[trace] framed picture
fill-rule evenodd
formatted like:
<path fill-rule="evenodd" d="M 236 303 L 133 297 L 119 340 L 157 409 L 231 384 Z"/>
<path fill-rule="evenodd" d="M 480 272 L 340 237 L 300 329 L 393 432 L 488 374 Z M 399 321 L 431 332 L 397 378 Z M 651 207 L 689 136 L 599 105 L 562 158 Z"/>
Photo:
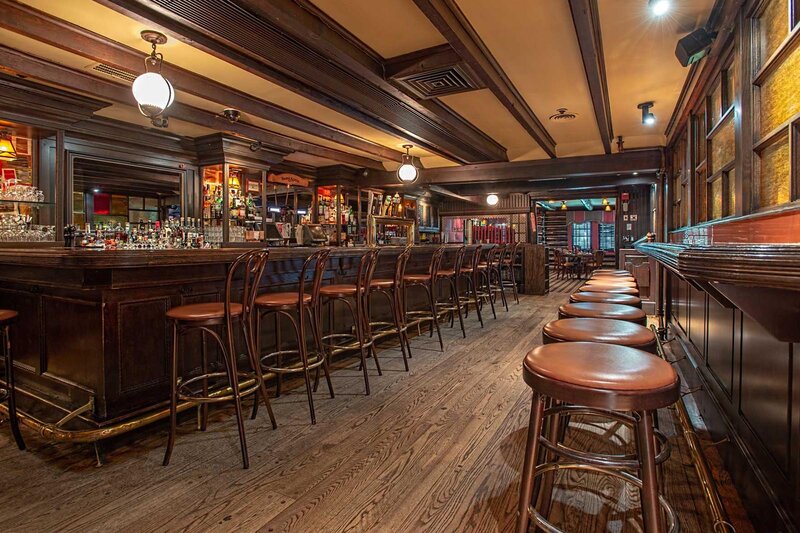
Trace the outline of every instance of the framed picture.
<path fill-rule="evenodd" d="M 261 191 L 261 184 L 259 181 L 251 180 L 247 180 L 247 192 L 260 193 Z"/>

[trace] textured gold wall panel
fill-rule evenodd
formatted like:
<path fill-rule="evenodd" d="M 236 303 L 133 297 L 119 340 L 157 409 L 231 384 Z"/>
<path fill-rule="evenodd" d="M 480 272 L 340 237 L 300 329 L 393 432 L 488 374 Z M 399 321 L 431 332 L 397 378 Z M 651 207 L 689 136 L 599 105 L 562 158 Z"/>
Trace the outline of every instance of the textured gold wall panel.
<path fill-rule="evenodd" d="M 790 154 L 788 138 L 784 139 L 766 148 L 759 154 L 761 163 L 759 184 L 760 200 L 760 207 L 778 205 L 790 201 Z"/>
<path fill-rule="evenodd" d="M 731 118 L 716 131 L 711 141 L 711 152 L 712 156 L 711 161 L 712 166 L 711 171 L 712 175 L 729 163 L 733 161 L 735 157 L 735 133 L 734 120 Z"/>
<path fill-rule="evenodd" d="M 722 115 L 722 86 L 721 82 L 716 84 L 711 93 L 710 100 L 710 105 L 711 127 L 715 126 L 719 121 Z"/>
<path fill-rule="evenodd" d="M 760 103 L 761 109 L 759 137 L 762 137 L 800 111 L 800 46 L 797 46 L 783 63 L 765 79 L 760 88 Z"/>
<path fill-rule="evenodd" d="M 759 59 L 759 65 L 763 65 L 764 61 L 773 53 L 777 50 L 781 42 L 785 39 L 788 34 L 789 29 L 788 20 L 788 4 L 789 0 L 770 0 L 758 20 L 758 37 L 761 43 L 761 51 Z"/>
<path fill-rule="evenodd" d="M 709 184 L 709 189 L 711 210 L 710 217 L 711 220 L 721 218 L 723 215 L 723 177 L 721 176 Z"/>
<path fill-rule="evenodd" d="M 704 169 L 696 173 L 696 196 L 697 194 L 696 202 L 697 210 L 696 208 L 697 222 L 707 221 L 708 219 L 707 186 L 706 182 L 707 174 Z"/>
<path fill-rule="evenodd" d="M 735 214 L 735 185 L 736 173 L 734 168 L 727 173 L 727 180 L 726 187 L 727 185 L 728 203 L 727 209 L 725 212 L 725 216 L 730 216 Z"/>

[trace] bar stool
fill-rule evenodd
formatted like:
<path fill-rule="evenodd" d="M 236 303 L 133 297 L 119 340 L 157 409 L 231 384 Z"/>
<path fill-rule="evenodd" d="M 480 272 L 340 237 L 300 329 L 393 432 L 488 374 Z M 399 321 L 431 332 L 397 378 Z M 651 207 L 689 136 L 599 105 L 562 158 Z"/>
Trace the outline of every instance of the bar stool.
<path fill-rule="evenodd" d="M 436 288 L 436 280 L 443 260 L 444 248 L 439 246 L 432 254 L 427 273 L 417 273 L 407 274 L 403 275 L 404 293 L 403 299 L 404 305 L 404 314 L 407 325 L 410 317 L 417 324 L 428 321 L 430 321 L 430 335 L 432 338 L 434 329 L 436 330 L 441 351 L 444 351 L 434 292 Z M 419 310 L 413 310 L 409 311 L 407 308 L 408 296 L 408 289 L 414 287 L 421 287 L 425 291 L 429 306 L 429 311 Z"/>
<path fill-rule="evenodd" d="M 484 325 L 481 313 L 484 293 L 479 294 L 480 278 L 480 267 L 482 251 L 482 245 L 477 245 L 474 250 L 468 261 L 461 267 L 459 277 L 463 277 L 467 281 L 466 296 L 459 296 L 461 305 L 463 305 L 465 318 L 467 318 L 469 313 L 469 306 L 474 305 L 478 319 L 482 328 Z"/>
<path fill-rule="evenodd" d="M 675 512 L 659 491 L 656 443 L 652 413 L 660 408 L 667 407 L 678 400 L 680 383 L 677 375 L 669 363 L 643 351 L 623 346 L 586 342 L 564 342 L 536 347 L 526 355 L 523 364 L 523 378 L 533 392 L 533 396 L 519 497 L 516 532 L 527 533 L 530 521 L 548 532 L 561 531 L 548 521 L 546 509 L 541 513 L 532 503 L 535 478 L 564 470 L 590 471 L 617 478 L 640 488 L 645 533 L 660 533 L 665 530 L 662 526 L 662 510 L 666 518 L 667 532 L 679 530 Z M 542 431 L 544 419 L 562 406 L 546 408 L 546 402 L 553 400 L 600 410 L 633 413 L 637 454 L 633 465 L 627 460 L 595 462 L 589 454 L 584 461 L 576 461 L 573 454 L 553 443 Z M 546 464 L 537 464 L 543 447 L 554 457 Z M 549 507 L 551 494 L 540 494 L 541 508 Z M 628 473 L 632 469 L 639 469 L 640 478 Z M 558 461 L 564 456 L 570 461 Z"/>
<path fill-rule="evenodd" d="M 437 312 L 444 312 L 450 314 L 450 325 L 454 328 L 455 316 L 457 314 L 462 332 L 462 336 L 466 339 L 466 333 L 463 319 L 462 308 L 460 297 L 460 284 L 461 270 L 466 250 L 466 246 L 460 246 L 457 250 L 454 259 L 452 268 L 440 268 L 436 277 L 437 283 L 443 280 L 448 284 L 450 297 L 448 302 L 440 302 L 434 292 L 434 296 Z"/>
<path fill-rule="evenodd" d="M 2 347 L 5 372 L 5 389 L 0 389 L 0 402 L 8 400 L 8 410 L 9 422 L 12 433 L 19 450 L 25 450 L 26 446 L 20 430 L 16 407 L 16 392 L 14 380 L 14 372 L 10 338 L 10 326 L 18 320 L 18 314 L 15 310 L 0 309 L 0 329 L 2 329 Z"/>
<path fill-rule="evenodd" d="M 502 282 L 502 276 L 501 265 L 506 249 L 506 245 L 496 245 L 490 249 L 487 255 L 486 268 L 487 289 L 491 295 L 493 302 L 496 301 L 498 292 L 500 294 L 501 302 L 507 312 L 509 309 L 504 286 Z"/>
<path fill-rule="evenodd" d="M 626 321 L 613 319 L 591 318 L 569 318 L 552 321 L 545 325 L 542 331 L 543 344 L 558 342 L 594 342 L 619 345 L 635 348 L 655 354 L 656 350 L 656 337 L 652 330 L 641 325 Z"/>
<path fill-rule="evenodd" d="M 628 305 L 639 308 L 643 306 L 640 298 L 636 296 L 626 294 L 599 292 L 580 292 L 570 295 L 570 303 L 586 302 L 591 303 L 606 303 Z"/>
<path fill-rule="evenodd" d="M 163 465 L 168 466 L 174 445 L 177 426 L 177 405 L 179 400 L 195 402 L 202 405 L 233 400 L 237 420 L 243 468 L 249 468 L 249 462 L 242 413 L 241 398 L 260 391 L 274 430 L 277 426 L 269 400 L 260 366 L 256 358 L 252 325 L 252 313 L 257 292 L 268 259 L 269 249 L 249 251 L 239 256 L 228 269 L 225 286 L 225 301 L 219 302 L 190 304 L 171 308 L 166 314 L 173 324 L 173 345 L 171 361 L 170 430 Z M 193 331 L 201 331 L 202 373 L 185 381 L 179 378 L 179 338 Z M 240 372 L 238 368 L 233 326 L 234 322 L 238 324 L 244 339 L 247 353 L 253 372 Z M 217 343 L 225 368 L 225 372 L 210 372 L 206 350 L 206 334 Z M 230 393 L 226 389 L 220 394 L 209 394 L 209 380 L 223 377 L 227 379 Z M 242 281 L 242 303 L 232 302 L 234 278 L 240 273 Z M 202 428 L 206 425 L 207 409 L 202 409 Z M 191 386 L 200 383 L 203 389 L 199 392 Z M 223 331 L 222 337 L 215 330 L 219 326 Z M 257 413 L 254 406 L 253 417 Z"/>
<path fill-rule="evenodd" d="M 477 267 L 475 269 L 477 284 L 477 296 L 482 300 L 488 300 L 492 313 L 494 319 L 497 319 L 495 308 L 496 293 L 492 287 L 492 283 L 490 278 L 491 270 L 489 265 L 496 262 L 497 251 L 496 247 L 489 247 L 486 258 L 482 260 L 482 256 L 483 245 L 481 248 L 481 254 L 478 259 Z M 502 290 L 502 286 L 497 286 L 498 290 Z"/>
<path fill-rule="evenodd" d="M 602 275 L 598 276 L 593 276 L 589 279 L 592 281 L 609 283 L 624 282 L 636 282 L 635 278 L 631 276 L 605 276 Z"/>
<path fill-rule="evenodd" d="M 337 300 L 344 303 L 348 309 L 353 321 L 353 333 L 337 333 L 331 332 L 322 337 L 325 347 L 330 350 L 339 350 L 358 349 L 361 357 L 361 367 L 364 376 L 366 395 L 370 395 L 370 390 L 367 366 L 367 350 L 373 356 L 379 376 L 382 374 L 370 325 L 368 306 L 368 296 L 380 249 L 376 248 L 367 251 L 360 257 L 355 283 L 351 284 L 334 284 L 320 287 L 320 306 L 329 305 Z M 334 344 L 328 342 L 337 339 L 352 339 L 354 344 Z"/>
<path fill-rule="evenodd" d="M 627 305 L 581 302 L 579 303 L 570 303 L 564 304 L 559 307 L 559 318 L 603 318 L 629 321 L 642 325 L 646 325 L 646 313 L 641 309 Z"/>
<path fill-rule="evenodd" d="M 407 327 L 403 311 L 404 307 L 403 296 L 405 288 L 403 280 L 407 263 L 411 254 L 411 247 L 407 246 L 398 256 L 395 262 L 395 269 L 393 278 L 375 278 L 371 281 L 369 294 L 382 294 L 388 301 L 393 321 L 393 323 L 372 321 L 370 316 L 370 327 L 387 327 L 390 332 L 392 326 L 400 344 L 405 370 L 409 370 L 408 360 L 411 356 L 411 349 L 407 334 Z"/>
<path fill-rule="evenodd" d="M 608 293 L 627 294 L 637 296 L 639 296 L 639 290 L 634 287 L 621 286 L 612 284 L 590 285 L 585 284 L 578 289 L 579 292 L 601 292 Z"/>
<path fill-rule="evenodd" d="M 516 270 L 515 263 L 520 243 L 516 242 L 511 245 L 506 247 L 505 253 L 500 264 L 501 275 L 505 271 L 507 274 L 507 279 L 503 279 L 503 287 L 512 289 L 513 298 L 518 305 L 519 301 L 516 278 Z"/>
<path fill-rule="evenodd" d="M 277 375 L 277 386 L 279 395 L 283 374 L 303 373 L 306 389 L 312 425 L 316 423 L 313 395 L 317 387 L 319 367 L 323 369 L 326 379 L 330 397 L 335 397 L 331 381 L 328 361 L 321 338 L 321 316 L 319 312 L 320 289 L 330 253 L 330 249 L 322 249 L 315 252 L 305 260 L 299 276 L 298 290 L 293 292 L 264 293 L 255 297 L 257 338 L 256 350 L 262 370 Z M 274 315 L 276 327 L 276 350 L 270 353 L 261 354 L 261 321 L 271 314 Z M 286 317 L 291 324 L 297 341 L 297 349 L 286 350 L 282 348 L 280 336 L 280 317 Z M 306 327 L 310 326 L 316 350 L 313 357 L 309 356 Z M 301 364 L 288 366 L 283 363 L 283 356 L 298 355 Z M 316 370 L 315 384 L 312 389 L 310 374 L 310 370 Z M 313 271 L 310 281 L 310 291 L 307 285 L 309 273 Z M 275 363 L 269 363 L 273 358 Z"/>

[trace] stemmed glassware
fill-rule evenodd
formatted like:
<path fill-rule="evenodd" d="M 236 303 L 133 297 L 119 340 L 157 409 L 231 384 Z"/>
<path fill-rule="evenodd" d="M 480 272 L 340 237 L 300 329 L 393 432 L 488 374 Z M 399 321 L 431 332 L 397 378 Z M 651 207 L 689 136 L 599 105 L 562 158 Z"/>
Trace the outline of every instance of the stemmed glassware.
<path fill-rule="evenodd" d="M 37 203 L 45 203 L 45 195 L 43 191 L 34 187 L 29 185 L 16 184 L 8 187 L 3 191 L 0 191 L 0 200 L 19 201 Z"/>

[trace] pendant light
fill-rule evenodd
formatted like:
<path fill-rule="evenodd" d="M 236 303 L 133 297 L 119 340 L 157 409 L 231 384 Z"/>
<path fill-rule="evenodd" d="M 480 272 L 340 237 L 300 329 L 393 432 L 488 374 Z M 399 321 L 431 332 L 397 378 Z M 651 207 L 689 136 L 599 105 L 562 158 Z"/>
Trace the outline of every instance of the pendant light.
<path fill-rule="evenodd" d="M 604 210 L 608 212 L 612 211 L 611 205 L 610 204 L 606 204 Z"/>
<path fill-rule="evenodd" d="M 0 132 L 0 160 L 5 161 L 13 161 L 17 159 L 17 154 L 14 146 L 12 142 L 11 135 L 8 131 Z"/>
<path fill-rule="evenodd" d="M 609 205 L 609 202 L 607 198 L 602 198 L 602 205 L 607 206 Z"/>
<path fill-rule="evenodd" d="M 165 127 L 167 123 L 160 117 L 174 101 L 175 93 L 173 86 L 161 73 L 163 61 L 163 55 L 156 52 L 157 45 L 164 45 L 167 41 L 167 37 L 160 32 L 149 30 L 141 31 L 141 38 L 152 45 L 152 52 L 145 60 L 145 72 L 135 79 L 132 86 L 132 91 L 141 113 L 152 121 L 157 127 Z"/>
<path fill-rule="evenodd" d="M 671 6 L 670 0 L 649 0 L 649 6 L 652 13 L 656 16 L 662 16 L 666 14 L 670 10 Z"/>
<path fill-rule="evenodd" d="M 402 157 L 402 163 L 397 172 L 397 176 L 401 182 L 409 184 L 415 182 L 419 176 L 419 170 L 414 166 L 413 159 L 409 152 L 413 145 L 407 144 L 402 147 L 406 149 L 406 153 Z"/>
<path fill-rule="evenodd" d="M 493 193 L 492 193 L 488 195 L 487 194 L 486 201 L 489 206 L 494 206 L 498 204 L 499 202 L 499 198 L 497 194 Z"/>
<path fill-rule="evenodd" d="M 560 209 L 563 210 L 567 210 L 568 208 L 566 201 L 562 201 L 562 203 Z"/>

